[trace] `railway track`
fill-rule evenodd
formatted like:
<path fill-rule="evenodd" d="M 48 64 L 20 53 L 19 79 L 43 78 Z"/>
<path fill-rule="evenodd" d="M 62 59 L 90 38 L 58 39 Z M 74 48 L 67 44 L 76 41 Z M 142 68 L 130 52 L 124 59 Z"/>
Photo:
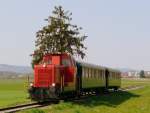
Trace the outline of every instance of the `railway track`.
<path fill-rule="evenodd" d="M 11 107 L 4 108 L 0 109 L 0 113 L 15 113 L 15 112 L 27 109 L 34 108 L 38 108 L 47 106 L 51 104 L 55 104 L 58 103 L 58 100 L 54 100 L 56 101 L 41 102 L 30 103 L 28 104 L 19 105 Z"/>
<path fill-rule="evenodd" d="M 15 112 L 27 109 L 33 108 L 37 108 L 44 107 L 49 105 L 58 103 L 60 101 L 58 100 L 54 100 L 52 101 L 44 102 L 42 102 L 38 103 L 40 102 L 26 104 L 14 106 L 12 107 L 2 108 L 0 109 L 0 113 L 15 113 Z M 130 87 L 120 88 L 119 91 L 127 91 L 139 89 L 145 87 L 143 86 L 128 86 Z M 87 96 L 83 97 L 85 96 L 82 97 L 78 99 L 69 99 L 67 100 L 74 101 L 86 98 L 87 97 L 89 96 Z"/>

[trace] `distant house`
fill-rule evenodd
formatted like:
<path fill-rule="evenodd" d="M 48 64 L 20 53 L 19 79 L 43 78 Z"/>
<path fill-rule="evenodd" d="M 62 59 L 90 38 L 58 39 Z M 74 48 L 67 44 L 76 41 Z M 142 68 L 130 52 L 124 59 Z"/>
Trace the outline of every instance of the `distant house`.
<path fill-rule="evenodd" d="M 129 77 L 140 77 L 140 72 L 138 71 L 129 71 L 128 74 Z"/>
<path fill-rule="evenodd" d="M 140 76 L 140 71 L 128 71 L 130 72 L 122 73 L 122 77 L 134 77 L 139 78 Z M 145 76 L 146 78 L 150 78 L 150 71 L 144 71 Z"/>
<path fill-rule="evenodd" d="M 145 77 L 150 78 L 150 71 L 144 71 Z"/>
<path fill-rule="evenodd" d="M 128 77 L 128 72 L 122 72 L 121 75 L 122 78 L 128 78 L 129 76 Z"/>

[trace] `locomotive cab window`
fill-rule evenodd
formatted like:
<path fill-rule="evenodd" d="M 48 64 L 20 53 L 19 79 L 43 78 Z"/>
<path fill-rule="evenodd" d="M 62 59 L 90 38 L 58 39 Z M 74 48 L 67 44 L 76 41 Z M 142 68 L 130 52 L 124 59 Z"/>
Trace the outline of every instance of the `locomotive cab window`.
<path fill-rule="evenodd" d="M 62 65 L 67 66 L 71 66 L 71 62 L 70 59 L 64 58 L 66 59 L 62 59 Z"/>
<path fill-rule="evenodd" d="M 44 64 L 48 65 L 52 64 L 52 60 L 49 58 L 47 59 L 43 59 L 40 63 L 40 64 Z"/>

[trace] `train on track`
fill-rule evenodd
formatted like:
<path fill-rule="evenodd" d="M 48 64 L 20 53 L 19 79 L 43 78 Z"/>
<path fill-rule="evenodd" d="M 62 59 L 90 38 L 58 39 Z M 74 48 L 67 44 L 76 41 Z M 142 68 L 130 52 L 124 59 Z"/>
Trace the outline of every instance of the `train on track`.
<path fill-rule="evenodd" d="M 71 97 L 79 97 L 87 93 L 92 93 L 92 92 L 96 93 L 100 93 L 102 91 L 106 91 L 110 89 L 118 90 L 121 84 L 121 75 L 120 71 L 114 69 L 96 65 L 80 62 L 76 61 L 72 56 L 66 53 L 62 54 L 48 54 L 44 56 L 42 61 L 37 65 L 34 66 L 34 79 L 33 83 L 30 84 L 29 93 L 32 100 L 40 101 L 54 99 L 59 99 Z"/>

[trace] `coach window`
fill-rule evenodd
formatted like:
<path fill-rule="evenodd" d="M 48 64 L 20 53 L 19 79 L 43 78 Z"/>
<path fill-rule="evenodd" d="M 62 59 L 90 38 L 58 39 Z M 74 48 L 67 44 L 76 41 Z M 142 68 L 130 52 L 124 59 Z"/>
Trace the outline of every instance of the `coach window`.
<path fill-rule="evenodd" d="M 91 78 L 94 78 L 94 73 L 95 69 L 92 69 L 91 76 Z"/>
<path fill-rule="evenodd" d="M 99 70 L 97 70 L 97 78 L 99 78 Z"/>
<path fill-rule="evenodd" d="M 89 78 L 91 78 L 91 68 L 89 68 Z"/>
<path fill-rule="evenodd" d="M 116 79 L 118 79 L 118 73 L 116 73 Z"/>
<path fill-rule="evenodd" d="M 116 79 L 118 79 L 118 73 L 116 73 Z"/>
<path fill-rule="evenodd" d="M 91 74 L 91 78 L 95 77 L 94 76 L 94 69 L 92 69 Z"/>
<path fill-rule="evenodd" d="M 89 75 L 88 72 L 88 68 L 86 68 L 86 77 L 87 79 Z"/>
<path fill-rule="evenodd" d="M 115 79 L 115 72 L 113 72 L 112 80 L 113 79 Z"/>
<path fill-rule="evenodd" d="M 93 77 L 97 78 L 97 68 L 95 71 L 95 76 Z"/>
<path fill-rule="evenodd" d="M 86 68 L 84 66 L 84 78 L 86 78 Z"/>
<path fill-rule="evenodd" d="M 105 75 L 104 70 L 102 70 L 102 74 L 103 80 L 105 79 Z"/>
<path fill-rule="evenodd" d="M 88 74 L 88 68 L 86 68 L 86 77 L 87 79 L 89 75 Z"/>
<path fill-rule="evenodd" d="M 104 79 L 103 75 L 103 71 L 101 71 L 101 75 L 100 73 L 101 77 L 102 81 Z"/>
<path fill-rule="evenodd" d="M 119 73 L 117 73 L 117 79 L 119 79 Z"/>
<path fill-rule="evenodd" d="M 85 68 L 85 78 L 87 78 L 87 68 Z"/>
<path fill-rule="evenodd" d="M 98 70 L 98 78 L 100 78 L 100 70 Z"/>
<path fill-rule="evenodd" d="M 95 74 L 95 69 L 92 69 L 92 78 L 94 78 Z"/>
<path fill-rule="evenodd" d="M 97 70 L 97 78 L 99 78 L 99 70 Z"/>
<path fill-rule="evenodd" d="M 102 80 L 103 78 L 102 79 L 103 76 L 103 70 L 100 70 L 100 75 Z"/>
<path fill-rule="evenodd" d="M 102 78 L 101 71 L 100 69 L 99 71 L 99 78 L 101 79 Z"/>
<path fill-rule="evenodd" d="M 109 78 L 111 79 L 111 71 L 109 74 Z"/>
<path fill-rule="evenodd" d="M 90 78 L 90 74 L 89 71 L 90 73 L 90 68 L 86 68 L 88 69 L 87 74 L 88 72 L 88 78 Z"/>
<path fill-rule="evenodd" d="M 103 70 L 101 70 L 101 79 L 104 80 L 104 77 Z"/>
<path fill-rule="evenodd" d="M 104 76 L 103 78 L 103 70 L 101 70 L 101 78 L 103 81 Z"/>
<path fill-rule="evenodd" d="M 89 78 L 89 68 L 87 68 L 87 78 Z"/>
<path fill-rule="evenodd" d="M 87 78 L 87 68 L 85 66 L 85 78 Z"/>
<path fill-rule="evenodd" d="M 96 70 L 96 77 L 94 78 L 98 78 L 98 70 Z"/>
<path fill-rule="evenodd" d="M 93 69 L 93 72 L 92 77 L 95 78 L 95 69 Z"/>
<path fill-rule="evenodd" d="M 89 67 L 88 69 L 88 77 L 89 79 L 91 75 L 90 71 L 91 72 Z"/>
<path fill-rule="evenodd" d="M 97 68 L 95 71 L 95 78 L 97 78 Z"/>
<path fill-rule="evenodd" d="M 89 79 L 91 76 L 91 71 L 92 71 L 90 67 L 89 69 Z"/>
<path fill-rule="evenodd" d="M 90 77 L 94 78 L 95 74 L 95 69 L 92 69 L 92 76 Z"/>

